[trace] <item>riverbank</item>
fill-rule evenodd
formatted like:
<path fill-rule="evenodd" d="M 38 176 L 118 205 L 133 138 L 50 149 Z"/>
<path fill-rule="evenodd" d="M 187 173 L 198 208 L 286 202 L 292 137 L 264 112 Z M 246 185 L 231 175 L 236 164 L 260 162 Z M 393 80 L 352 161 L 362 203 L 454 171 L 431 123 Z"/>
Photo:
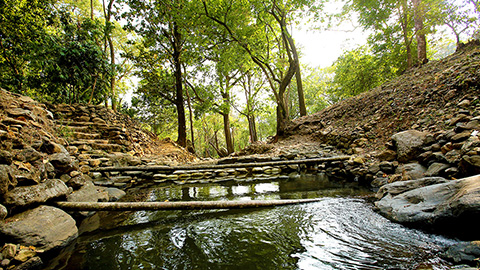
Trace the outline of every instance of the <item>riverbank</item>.
<path fill-rule="evenodd" d="M 477 246 L 478 234 L 475 225 L 480 213 L 480 191 L 478 178 L 470 177 L 480 174 L 480 102 L 479 98 L 480 48 L 478 43 L 471 43 L 454 55 L 408 71 L 401 77 L 367 93 L 338 103 L 316 114 L 292 121 L 287 132 L 288 136 L 270 144 L 263 143 L 255 144 L 228 158 L 200 162 L 197 158 L 168 140 L 157 140 L 153 134 L 141 129 L 130 119 L 100 106 L 76 105 L 45 105 L 26 97 L 0 90 L 0 210 L 2 251 L 1 268 L 31 269 L 42 264 L 42 260 L 66 246 L 78 237 L 78 221 L 93 214 L 89 211 L 68 213 L 51 205 L 52 201 L 89 202 L 118 201 L 125 193 L 121 190 L 145 181 L 157 183 L 170 182 L 177 184 L 200 181 L 224 181 L 235 178 L 254 177 L 274 178 L 281 174 L 305 169 L 333 178 L 359 182 L 377 190 L 377 210 L 392 220 L 429 231 L 457 233 L 470 243 L 462 250 L 469 250 L 456 258 L 471 258 L 452 261 L 467 262 L 474 266 L 479 255 Z M 179 170 L 170 174 L 141 171 L 144 166 L 173 166 L 181 164 L 224 164 L 337 157 L 345 155 L 349 158 L 311 166 L 299 164 L 205 171 Z M 98 167 L 126 167 L 138 168 L 127 172 L 99 172 Z"/>

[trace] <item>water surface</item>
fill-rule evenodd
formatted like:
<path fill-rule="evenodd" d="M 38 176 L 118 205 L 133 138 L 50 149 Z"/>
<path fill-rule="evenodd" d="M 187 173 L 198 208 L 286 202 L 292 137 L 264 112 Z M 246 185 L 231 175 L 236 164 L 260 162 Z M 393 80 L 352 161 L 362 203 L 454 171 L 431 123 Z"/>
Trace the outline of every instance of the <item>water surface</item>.
<path fill-rule="evenodd" d="M 260 209 L 238 210 L 174 211 L 101 213 L 90 218 L 81 228 L 85 233 L 52 264 L 52 268 L 61 269 L 269 269 L 448 269 L 448 264 L 438 258 L 438 253 L 445 247 L 452 244 L 453 240 L 407 228 L 391 222 L 374 212 L 371 204 L 366 199 L 370 192 L 354 183 L 348 182 L 330 181 L 323 175 L 304 175 L 263 180 L 245 179 L 227 180 L 216 183 L 166 184 L 145 186 L 130 190 L 126 201 L 225 200 L 280 199 L 305 198 L 322 198 L 320 202 Z"/>

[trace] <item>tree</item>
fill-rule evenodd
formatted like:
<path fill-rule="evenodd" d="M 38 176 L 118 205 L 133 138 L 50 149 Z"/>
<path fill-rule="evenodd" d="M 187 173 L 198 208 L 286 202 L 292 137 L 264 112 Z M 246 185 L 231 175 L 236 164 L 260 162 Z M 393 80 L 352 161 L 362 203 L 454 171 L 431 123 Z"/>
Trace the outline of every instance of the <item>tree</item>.
<path fill-rule="evenodd" d="M 295 11 L 314 5 L 312 1 L 290 1 L 286 2 L 276 1 L 258 1 L 252 0 L 247 3 L 240 1 L 232 1 L 228 2 L 203 0 L 204 15 L 210 19 L 225 30 L 224 35 L 237 44 L 249 55 L 252 60 L 262 71 L 266 77 L 277 104 L 277 135 L 282 136 L 289 118 L 287 103 L 285 99 L 285 92 L 299 68 L 298 54 L 293 39 L 288 30 L 288 22 L 296 15 Z M 298 86 L 299 91 L 303 88 Z M 303 97 L 303 93 L 299 95 Z"/>
<path fill-rule="evenodd" d="M 346 52 L 335 61 L 334 65 L 335 69 L 335 73 L 333 81 L 333 87 L 330 88 L 330 93 L 332 94 L 338 99 L 354 96 L 378 86 L 385 82 L 396 75 L 387 65 L 382 64 L 379 58 L 371 54 L 366 47 L 360 47 L 356 49 Z"/>
<path fill-rule="evenodd" d="M 42 62 L 39 56 L 45 53 L 49 36 L 47 29 L 50 25 L 54 24 L 56 19 L 56 15 L 54 11 L 53 1 L 47 0 L 13 0 L 9 1 L 2 1 L 0 8 L 0 85 L 10 91 L 26 94 L 28 90 L 30 81 L 38 77 L 41 70 Z"/>
<path fill-rule="evenodd" d="M 182 65 L 186 48 L 187 39 L 190 35 L 189 28 L 193 23 L 192 13 L 189 12 L 188 1 L 157 1 L 150 5 L 142 1 L 134 0 L 124 0 L 128 5 L 130 9 L 121 15 L 122 18 L 127 20 L 128 23 L 127 28 L 135 31 L 144 38 L 144 52 L 134 60 L 139 64 L 151 68 L 147 71 L 142 71 L 138 74 L 145 80 L 154 79 L 145 72 L 154 72 L 163 73 L 162 69 L 170 69 L 174 80 L 173 89 L 167 85 L 160 87 L 158 94 L 175 105 L 177 113 L 178 127 L 178 134 L 177 143 L 185 148 L 187 143 L 185 110 L 184 105 L 184 86 L 182 70 Z M 156 85 L 163 80 L 150 82 L 150 84 Z"/>

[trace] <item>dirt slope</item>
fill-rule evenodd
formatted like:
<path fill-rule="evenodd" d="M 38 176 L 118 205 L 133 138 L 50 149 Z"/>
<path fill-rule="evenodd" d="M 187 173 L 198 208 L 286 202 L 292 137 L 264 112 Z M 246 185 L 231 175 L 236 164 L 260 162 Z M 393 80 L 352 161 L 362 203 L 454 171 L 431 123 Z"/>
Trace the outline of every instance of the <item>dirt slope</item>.
<path fill-rule="evenodd" d="M 333 145 L 341 149 L 347 150 L 356 147 L 363 147 L 370 151 L 381 149 L 394 133 L 405 130 L 414 129 L 435 133 L 439 131 L 448 129 L 448 120 L 463 110 L 462 101 L 466 99 L 471 101 L 470 106 L 480 106 L 480 41 L 475 41 L 468 44 L 452 55 L 444 59 L 430 62 L 423 66 L 410 69 L 403 75 L 377 88 L 352 98 L 347 99 L 314 114 L 294 120 L 288 127 L 287 136 L 281 140 L 281 144 L 289 144 L 301 141 L 316 141 Z"/>

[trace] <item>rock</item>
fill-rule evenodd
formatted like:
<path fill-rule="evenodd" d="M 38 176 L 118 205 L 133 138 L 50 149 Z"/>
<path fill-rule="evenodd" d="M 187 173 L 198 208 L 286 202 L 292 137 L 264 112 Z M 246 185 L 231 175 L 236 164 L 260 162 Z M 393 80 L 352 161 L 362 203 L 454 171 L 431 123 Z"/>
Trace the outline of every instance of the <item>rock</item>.
<path fill-rule="evenodd" d="M 459 104 L 458 102 L 458 106 L 463 108 L 467 108 L 469 107 L 471 103 L 470 100 L 466 99 L 464 100 L 462 100 Z"/>
<path fill-rule="evenodd" d="M 3 258 L 9 259 L 10 260 L 14 258 L 17 252 L 17 245 L 13 244 L 5 244 L 2 251 Z"/>
<path fill-rule="evenodd" d="M 10 191 L 4 195 L 4 203 L 8 206 L 23 207 L 35 204 L 43 203 L 51 199 L 60 197 L 65 196 L 69 193 L 69 190 L 65 183 L 59 179 L 50 179 L 42 183 L 37 185 L 31 186 L 23 186 L 17 187 Z"/>
<path fill-rule="evenodd" d="M 68 153 L 68 151 L 61 145 L 51 141 L 45 141 L 42 145 L 40 149 L 42 151 L 48 154 L 63 153 Z"/>
<path fill-rule="evenodd" d="M 0 150 L 0 164 L 4 164 L 9 165 L 12 163 L 13 159 L 13 154 L 12 156 L 11 152 L 3 150 Z"/>
<path fill-rule="evenodd" d="M 460 162 L 459 163 L 459 167 L 462 173 L 466 175 L 471 175 L 480 174 L 480 155 L 476 155 L 472 156 L 463 156 Z"/>
<path fill-rule="evenodd" d="M 93 179 L 89 176 L 85 174 L 81 174 L 71 178 L 67 183 L 67 186 L 71 187 L 75 190 L 80 188 L 85 185 L 93 182 Z"/>
<path fill-rule="evenodd" d="M 395 151 L 388 149 L 386 150 L 385 150 L 376 156 L 379 160 L 384 161 L 392 161 L 396 159 L 397 153 Z"/>
<path fill-rule="evenodd" d="M 67 201 L 70 202 L 97 202 L 99 198 L 99 193 L 96 186 L 92 183 L 90 182 L 85 185 L 78 190 L 72 193 L 67 196 Z"/>
<path fill-rule="evenodd" d="M 434 163 L 430 165 L 425 173 L 425 176 L 429 177 L 430 176 L 438 176 L 442 174 L 447 169 L 451 166 L 450 165 L 441 163 Z"/>
<path fill-rule="evenodd" d="M 14 268 L 16 270 L 26 270 L 41 269 L 42 265 L 43 267 L 43 262 L 40 257 L 35 257 L 31 258 L 27 261 L 19 265 Z"/>
<path fill-rule="evenodd" d="M 119 189 L 115 188 L 107 188 L 106 190 L 108 194 L 110 203 L 111 202 L 114 202 L 119 200 L 124 196 L 127 194 L 123 191 Z"/>
<path fill-rule="evenodd" d="M 4 220 L 8 214 L 8 211 L 6 207 L 1 204 L 0 205 L 0 221 Z"/>
<path fill-rule="evenodd" d="M 72 160 L 71 156 L 67 153 L 61 152 L 63 153 L 56 153 L 50 156 L 50 162 L 54 167 L 56 171 L 57 174 L 65 174 L 75 170 L 75 167 L 72 161 Z"/>
<path fill-rule="evenodd" d="M 48 251 L 57 248 L 64 247 L 78 236 L 78 231 L 73 218 L 63 211 L 57 208 L 49 206 L 39 206 L 8 218 L 5 223 L 0 224 L 0 234 L 4 240 L 18 243 L 27 246 L 31 246 Z"/>
<path fill-rule="evenodd" d="M 392 162 L 384 161 L 379 164 L 379 166 L 380 170 L 384 172 L 390 174 L 388 173 L 393 173 L 395 171 L 395 167 Z"/>
<path fill-rule="evenodd" d="M 480 175 L 474 176 L 444 183 L 436 184 L 409 190 L 398 195 L 388 194 L 383 196 L 381 200 L 376 203 L 377 209 L 385 216 L 397 222 L 451 234 L 472 237 L 480 237 L 480 232 L 478 229 L 478 224 L 471 219 L 480 215 Z"/>
<path fill-rule="evenodd" d="M 1 195 L 6 193 L 11 189 L 12 189 L 17 185 L 17 181 L 12 168 L 10 166 L 4 165 L 0 165 L 0 197 L 2 196 Z"/>
<path fill-rule="evenodd" d="M 464 141 L 468 139 L 470 137 L 471 133 L 470 131 L 464 131 L 466 132 L 459 133 L 453 136 L 451 139 L 453 142 L 457 142 Z"/>
<path fill-rule="evenodd" d="M 386 195 L 395 196 L 404 192 L 422 187 L 428 186 L 436 184 L 449 182 L 445 179 L 440 177 L 427 177 L 415 180 L 401 181 L 388 184 L 381 187 L 376 194 L 376 198 L 380 199 L 386 196 Z"/>
<path fill-rule="evenodd" d="M 393 135 L 392 138 L 397 151 L 397 159 L 401 162 L 405 162 L 416 159 L 418 154 L 420 153 L 425 142 L 427 138 L 428 133 L 415 130 L 407 130 Z"/>
<path fill-rule="evenodd" d="M 383 186 L 387 184 L 389 179 L 385 177 L 378 177 L 376 178 L 372 181 L 370 185 L 375 188 L 378 188 Z"/>
<path fill-rule="evenodd" d="M 457 244 L 453 245 L 447 249 L 447 251 L 442 254 L 444 258 L 454 262 L 454 263 L 458 263 L 467 264 L 473 266 L 477 265 L 477 261 L 480 256 L 480 241 L 474 241 L 472 242 L 461 242 Z"/>
<path fill-rule="evenodd" d="M 410 163 L 398 167 L 395 172 L 397 174 L 402 174 L 402 179 L 405 180 L 414 180 L 419 179 L 425 177 L 425 174 L 427 170 L 425 167 L 418 163 Z"/>
<path fill-rule="evenodd" d="M 29 259 L 35 256 L 36 256 L 36 252 L 32 250 L 28 249 L 22 249 L 24 250 L 20 250 L 14 258 L 14 260 L 21 262 L 25 262 Z"/>

